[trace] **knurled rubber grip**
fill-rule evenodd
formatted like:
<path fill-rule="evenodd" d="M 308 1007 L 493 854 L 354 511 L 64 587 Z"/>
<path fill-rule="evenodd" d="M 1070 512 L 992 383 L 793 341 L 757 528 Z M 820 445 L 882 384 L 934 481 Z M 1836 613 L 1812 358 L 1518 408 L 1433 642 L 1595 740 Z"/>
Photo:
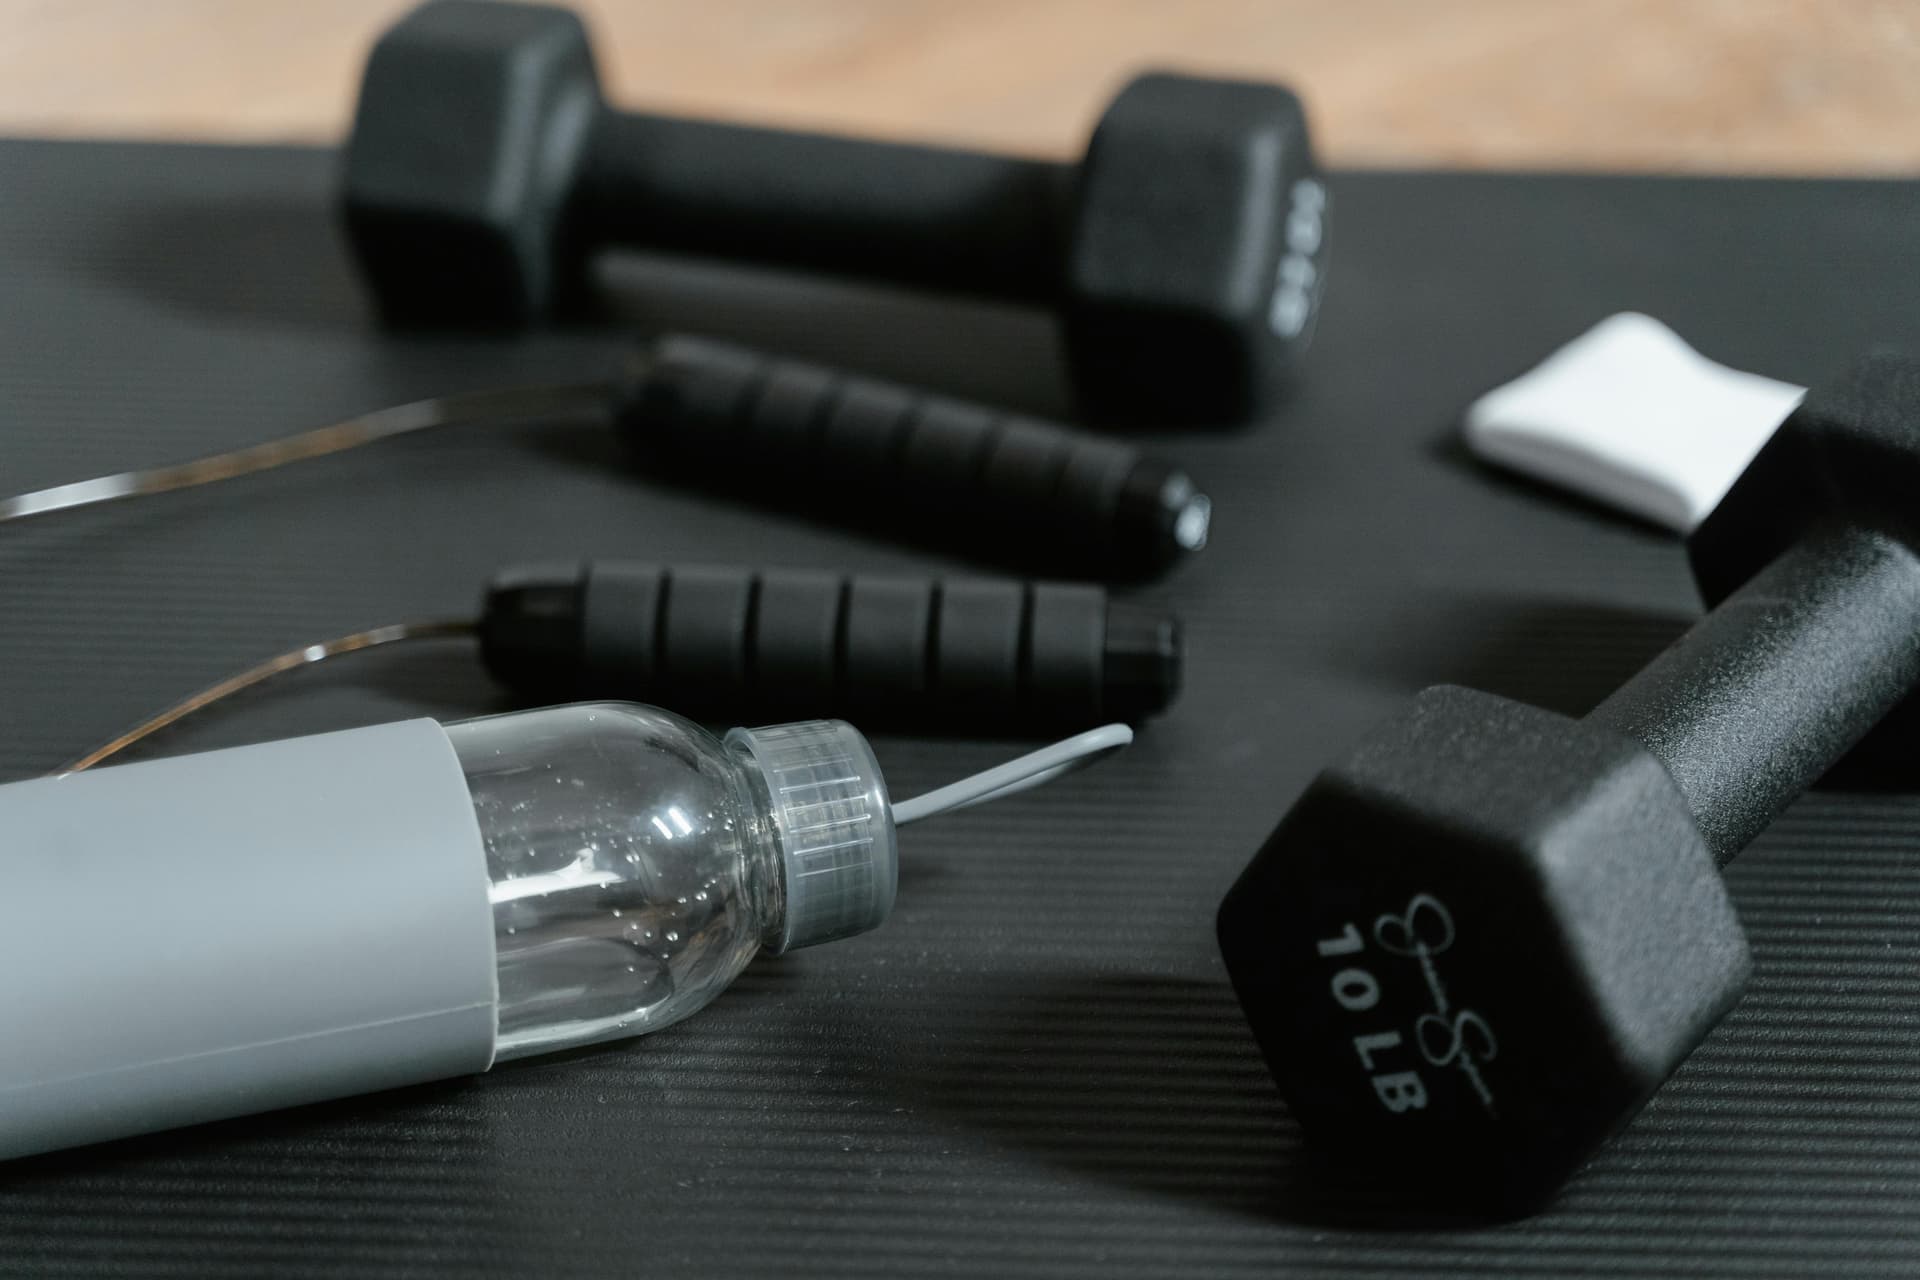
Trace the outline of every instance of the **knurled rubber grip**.
<path fill-rule="evenodd" d="M 623 388 L 617 408 L 619 427 L 646 466 L 717 489 L 742 491 L 817 515 L 871 524 L 1030 569 L 1100 578 L 1134 577 L 1162 570 L 1205 543 L 1210 506 L 1182 472 L 1130 445 L 1054 424 L 699 338 L 660 339 Z"/>
<path fill-rule="evenodd" d="M 671 567 L 623 560 L 509 571 L 494 580 L 484 604 L 481 630 L 484 659 L 496 679 L 526 694 L 546 698 L 618 698 L 652 702 L 686 714 L 757 718 L 840 716 L 862 724 L 1037 729 L 1141 717 L 1164 708 L 1178 687 L 1180 652 L 1177 622 L 1156 611 L 1112 601 L 1100 586 L 971 578 L 922 578 L 709 566 Z"/>

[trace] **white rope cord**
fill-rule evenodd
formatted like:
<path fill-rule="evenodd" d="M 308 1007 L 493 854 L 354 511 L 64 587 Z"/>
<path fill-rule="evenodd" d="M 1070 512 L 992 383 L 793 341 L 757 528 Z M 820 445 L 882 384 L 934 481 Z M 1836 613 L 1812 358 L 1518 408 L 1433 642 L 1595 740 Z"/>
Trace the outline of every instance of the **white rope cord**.
<path fill-rule="evenodd" d="M 1126 724 L 1114 723 L 1090 730 L 914 798 L 891 805 L 896 826 L 1013 795 L 1049 781 L 1131 743 L 1134 731 Z"/>

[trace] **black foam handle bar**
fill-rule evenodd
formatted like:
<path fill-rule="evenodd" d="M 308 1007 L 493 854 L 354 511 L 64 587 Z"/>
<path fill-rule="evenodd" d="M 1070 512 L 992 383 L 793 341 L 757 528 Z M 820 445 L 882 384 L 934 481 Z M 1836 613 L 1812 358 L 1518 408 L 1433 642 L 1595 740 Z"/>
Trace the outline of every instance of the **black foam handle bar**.
<path fill-rule="evenodd" d="M 817 515 L 884 526 L 1042 573 L 1104 578 L 1137 576 L 1162 570 L 1205 543 L 1212 508 L 1183 471 L 1132 446 L 1054 424 L 705 339 L 673 336 L 656 342 L 624 386 L 616 411 L 621 432 L 646 463 L 718 489 L 744 489 Z"/>
<path fill-rule="evenodd" d="M 1048 302 L 1059 292 L 1073 169 L 1056 163 L 925 146 L 603 110 L 594 122 L 569 209 L 574 228 L 589 245 L 622 244 L 867 278 L 1022 302 Z"/>
<path fill-rule="evenodd" d="M 1920 683 L 1920 559 L 1893 538 L 1862 528 L 1839 527 L 1801 540 L 1725 598 L 1690 630 L 1591 713 L 1589 719 L 1637 739 L 1663 762 L 1688 801 L 1699 828 L 1721 863 L 1728 861 Z"/>
<path fill-rule="evenodd" d="M 747 715 L 761 720 L 836 715 L 864 724 L 1027 732 L 1143 718 L 1165 708 L 1178 691 L 1183 657 L 1178 621 L 1162 611 L 1110 599 L 1101 587 L 998 579 L 839 575 L 817 571 L 598 561 L 508 570 L 489 584 L 481 615 L 483 661 L 497 680 L 525 694 L 545 698 L 616 698 L 650 701 L 696 717 Z"/>

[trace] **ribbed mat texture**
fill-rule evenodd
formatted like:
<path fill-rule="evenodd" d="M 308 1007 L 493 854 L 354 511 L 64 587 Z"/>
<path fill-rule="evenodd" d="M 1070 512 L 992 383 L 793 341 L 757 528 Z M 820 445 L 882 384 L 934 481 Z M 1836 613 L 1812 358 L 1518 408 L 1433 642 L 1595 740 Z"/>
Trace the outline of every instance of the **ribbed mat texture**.
<path fill-rule="evenodd" d="M 659 1036 L 446 1083 L 0 1166 L 0 1274 L 25 1276 L 782 1275 L 1456 1275 L 1917 1276 L 1920 1257 L 1920 797 L 1818 793 L 1797 806 L 1730 870 L 1758 966 L 1748 998 L 1644 1113 L 1544 1215 L 1500 1227 L 1388 1222 L 1315 1172 L 1242 1024 L 1212 943 L 1212 912 L 1226 887 L 1315 769 L 1422 684 L 1452 680 L 1581 712 L 1678 632 L 1698 608 L 1674 541 L 1473 466 L 1453 440 L 1462 406 L 1616 308 L 1650 310 L 1721 361 L 1807 382 L 1874 341 L 1920 346 L 1920 186 L 1903 184 L 1378 174 L 1335 176 L 1332 280 L 1307 380 L 1276 420 L 1245 430 L 1154 434 L 1214 495 L 1215 544 L 1169 580 L 1137 591 L 1185 613 L 1190 657 L 1185 697 L 1121 756 L 1046 789 L 903 832 L 899 911 L 877 934 L 759 964 L 709 1011 Z M 404 441 L 213 490 L 0 530 L 0 778 L 53 767 L 187 691 L 277 650 L 365 626 L 471 610 L 487 575 L 509 562 L 599 555 L 878 571 L 966 565 L 640 480 L 593 423 L 476 428 Z M 328 211 L 334 157 L 322 152 L 19 142 L 0 144 L 0 487 L 12 491 L 195 454 L 437 391 L 601 374 L 622 356 L 622 329 L 602 324 L 506 339 L 388 338 L 372 327 Z M 1056 344 L 1033 317 L 639 261 L 607 269 L 631 325 L 695 327 L 1048 412 L 1061 408 Z M 169 753 L 424 713 L 453 719 L 502 705 L 460 643 L 351 658 L 241 701 L 155 744 Z M 893 792 L 906 795 L 1003 758 L 1015 743 L 878 738 Z M 52 981 L 61 956 L 0 981 Z"/>

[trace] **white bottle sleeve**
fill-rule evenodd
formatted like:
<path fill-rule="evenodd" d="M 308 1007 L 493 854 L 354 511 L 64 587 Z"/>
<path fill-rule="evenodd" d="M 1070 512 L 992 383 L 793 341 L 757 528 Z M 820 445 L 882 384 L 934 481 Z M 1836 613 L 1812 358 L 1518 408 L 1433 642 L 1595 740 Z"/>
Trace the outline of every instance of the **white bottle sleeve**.
<path fill-rule="evenodd" d="M 485 855 L 461 768 L 443 729 L 428 719 L 0 786 L 0 1129 L 0 1159 L 487 1069 L 494 1057 L 497 982 Z"/>

